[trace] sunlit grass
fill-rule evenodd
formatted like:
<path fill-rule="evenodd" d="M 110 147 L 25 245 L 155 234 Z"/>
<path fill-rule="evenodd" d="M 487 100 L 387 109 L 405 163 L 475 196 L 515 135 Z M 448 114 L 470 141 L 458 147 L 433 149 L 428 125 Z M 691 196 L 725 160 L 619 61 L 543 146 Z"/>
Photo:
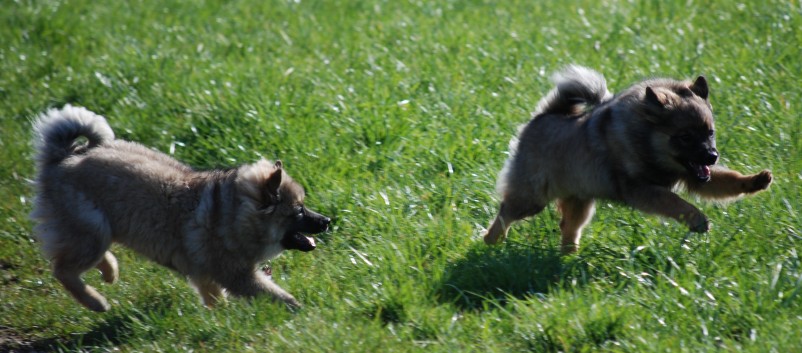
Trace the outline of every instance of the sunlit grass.
<path fill-rule="evenodd" d="M 802 227 L 802 125 L 799 48 L 802 43 L 802 10 L 797 2 L 732 2 L 464 1 L 422 2 L 400 1 L 145 1 L 97 2 L 81 1 L 9 2 L 0 11 L 0 201 L 0 349 L 128 351 L 539 351 L 797 351 L 800 347 L 802 267 L 799 256 Z M 121 281 L 105 286 L 94 272 L 84 276 L 113 302 L 107 314 L 93 314 L 76 304 L 54 280 L 30 235 L 31 117 L 47 108 L 67 103 L 82 105 L 107 117 L 118 137 L 138 141 L 201 168 L 231 166 L 264 158 L 281 159 L 292 176 L 307 188 L 307 205 L 335 218 L 332 230 L 318 238 L 319 248 L 311 253 L 288 253 L 272 262 L 275 280 L 306 305 L 296 313 L 268 300 L 234 301 L 212 311 L 203 308 L 184 279 L 121 248 L 115 248 L 121 263 Z M 489 249 L 479 237 L 497 209 L 494 187 L 510 138 L 548 88 L 551 72 L 570 62 L 586 65 L 604 72 L 613 91 L 652 75 L 690 78 L 703 74 L 709 77 L 723 163 L 744 173 L 772 169 L 776 179 L 769 192 L 728 205 L 700 204 L 714 226 L 709 234 L 691 235 L 680 225 L 602 201 L 576 256 L 559 256 L 558 216 L 552 206 L 534 219 L 514 225 L 506 244 Z"/>

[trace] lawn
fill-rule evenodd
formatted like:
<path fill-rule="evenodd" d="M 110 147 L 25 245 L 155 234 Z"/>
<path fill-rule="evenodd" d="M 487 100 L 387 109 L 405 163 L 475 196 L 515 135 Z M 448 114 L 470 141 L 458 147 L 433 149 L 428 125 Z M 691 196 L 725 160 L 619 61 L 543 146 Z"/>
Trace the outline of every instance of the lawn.
<path fill-rule="evenodd" d="M 690 352 L 713 351 L 789 352 L 802 350 L 802 59 L 802 4 L 798 1 L 477 1 L 170 0 L 156 1 L 7 1 L 0 7 L 0 351 L 393 352 L 512 352 Z M 295 313 L 269 299 L 235 300 L 213 310 L 206 310 L 183 278 L 119 246 L 113 249 L 120 262 L 121 281 L 105 285 L 95 271 L 84 277 L 111 301 L 112 311 L 99 315 L 78 305 L 54 279 L 31 234 L 32 175 L 31 120 L 44 109 L 68 103 L 84 106 L 107 117 L 118 138 L 139 141 L 199 168 L 228 167 L 264 158 L 282 160 L 287 171 L 307 189 L 307 205 L 333 218 L 333 229 L 317 237 L 318 249 L 310 253 L 288 252 L 270 263 L 276 281 L 306 305 Z M 572 62 L 604 72 L 611 90 L 618 91 L 639 80 L 657 76 L 692 79 L 703 73 L 710 82 L 722 163 L 748 174 L 771 168 L 776 179 L 768 192 L 727 205 L 694 202 L 711 218 L 712 230 L 704 235 L 691 234 L 680 224 L 602 201 L 576 255 L 559 256 L 559 216 L 553 206 L 536 217 L 514 225 L 505 244 L 488 248 L 480 238 L 498 208 L 494 181 L 506 157 L 509 140 L 550 88 L 550 74 Z"/>

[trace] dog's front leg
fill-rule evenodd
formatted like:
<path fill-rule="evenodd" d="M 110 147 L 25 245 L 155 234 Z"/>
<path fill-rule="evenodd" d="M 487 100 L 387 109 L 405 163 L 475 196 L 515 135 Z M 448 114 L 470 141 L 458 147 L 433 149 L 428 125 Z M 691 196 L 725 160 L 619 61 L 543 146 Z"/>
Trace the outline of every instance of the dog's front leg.
<path fill-rule="evenodd" d="M 631 206 L 641 211 L 648 213 L 655 214 L 674 219 L 687 225 L 691 231 L 701 233 L 709 230 L 709 223 L 706 217 L 701 211 L 666 188 L 648 185 L 643 185 L 625 188 L 622 197 L 624 201 Z"/>
<path fill-rule="evenodd" d="M 293 308 L 298 308 L 302 306 L 293 296 L 275 284 L 263 271 L 257 270 L 246 275 L 236 276 L 224 286 L 229 293 L 236 296 L 245 297 L 254 297 L 266 294 L 270 294 L 273 298 L 281 301 Z"/>
<path fill-rule="evenodd" d="M 709 182 L 689 181 L 687 183 L 688 191 L 705 198 L 718 199 L 734 198 L 745 194 L 749 194 L 764 190 L 768 188 L 772 181 L 773 177 L 771 172 L 767 170 L 751 175 L 743 175 L 736 171 L 730 170 L 721 166 L 715 166 L 711 168 L 711 176 Z"/>
<path fill-rule="evenodd" d="M 210 308 L 214 307 L 220 302 L 225 302 L 225 293 L 220 285 L 209 279 L 197 276 L 189 276 L 190 283 L 193 285 L 198 292 L 204 305 Z"/>

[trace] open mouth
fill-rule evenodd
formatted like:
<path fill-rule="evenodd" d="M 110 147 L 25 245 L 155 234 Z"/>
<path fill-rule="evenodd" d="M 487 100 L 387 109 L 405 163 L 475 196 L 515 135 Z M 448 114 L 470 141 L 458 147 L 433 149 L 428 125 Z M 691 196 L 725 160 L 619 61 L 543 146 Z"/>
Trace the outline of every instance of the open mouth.
<path fill-rule="evenodd" d="M 711 171 L 709 165 L 700 164 L 692 162 L 686 162 L 686 166 L 691 173 L 700 181 L 706 182 L 710 180 L 711 175 Z"/>
<path fill-rule="evenodd" d="M 316 246 L 315 241 L 312 237 L 306 236 L 300 233 L 287 233 L 282 240 L 282 244 L 285 249 L 292 250 L 297 250 L 301 251 L 306 252 L 314 250 Z"/>

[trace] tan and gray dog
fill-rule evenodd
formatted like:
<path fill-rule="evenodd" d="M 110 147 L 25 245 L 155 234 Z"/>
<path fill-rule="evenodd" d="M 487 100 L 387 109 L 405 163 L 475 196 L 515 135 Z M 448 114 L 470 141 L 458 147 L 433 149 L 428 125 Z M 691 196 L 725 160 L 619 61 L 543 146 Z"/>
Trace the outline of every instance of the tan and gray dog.
<path fill-rule="evenodd" d="M 504 239 L 511 223 L 541 212 L 555 198 L 561 215 L 562 251 L 568 253 L 578 250 L 582 229 L 593 216 L 595 199 L 606 199 L 623 203 L 641 211 L 674 219 L 685 224 L 694 232 L 706 232 L 709 228 L 709 221 L 702 212 L 672 191 L 679 185 L 694 194 L 711 199 L 727 199 L 767 189 L 773 179 L 770 170 L 747 176 L 715 164 L 720 156 L 716 148 L 714 123 L 707 80 L 701 76 L 692 82 L 667 79 L 651 79 L 636 84 L 615 96 L 608 92 L 605 79 L 598 72 L 579 66 L 570 66 L 554 76 L 556 86 L 539 104 L 533 118 L 520 128 L 518 137 L 511 142 L 511 154 L 500 174 L 497 187 L 501 197 L 500 210 L 483 238 L 487 244 L 494 244 Z"/>
<path fill-rule="evenodd" d="M 294 297 L 275 284 L 259 267 L 262 261 L 276 257 L 284 250 L 293 249 L 309 252 L 315 248 L 315 241 L 306 235 L 325 231 L 331 220 L 304 207 L 304 189 L 286 174 L 280 162 L 271 163 L 265 160 L 227 170 L 196 171 L 168 156 L 135 143 L 116 139 L 105 119 L 85 109 L 67 105 L 61 110 L 51 110 L 41 115 L 35 123 L 38 174 L 35 181 L 36 197 L 31 217 L 39 223 L 34 230 L 46 257 L 51 260 L 54 275 L 77 301 L 92 310 L 101 312 L 110 309 L 107 300 L 93 288 L 82 281 L 81 274 L 93 268 L 100 269 L 105 282 L 114 282 L 118 276 L 117 261 L 109 250 L 112 243 L 119 243 L 185 276 L 198 291 L 204 304 L 211 306 L 229 294 L 246 298 L 266 294 L 293 307 L 300 305 Z"/>

